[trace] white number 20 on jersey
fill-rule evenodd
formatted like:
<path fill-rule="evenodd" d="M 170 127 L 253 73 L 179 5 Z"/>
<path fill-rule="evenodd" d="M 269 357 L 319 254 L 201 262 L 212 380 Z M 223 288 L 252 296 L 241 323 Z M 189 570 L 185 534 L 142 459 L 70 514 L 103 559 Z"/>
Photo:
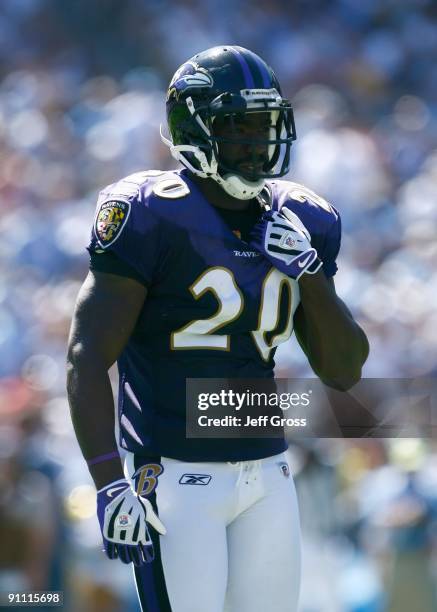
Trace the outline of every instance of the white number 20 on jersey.
<path fill-rule="evenodd" d="M 218 301 L 218 309 L 210 318 L 194 320 L 171 334 L 171 346 L 172 350 L 185 349 L 206 349 L 230 351 L 230 335 L 214 333 L 221 328 L 235 320 L 240 316 L 244 308 L 244 298 L 236 282 L 233 274 L 229 269 L 222 267 L 213 267 L 205 271 L 193 284 L 190 288 L 193 297 L 197 300 L 210 290 Z M 254 341 L 263 359 L 267 361 L 273 348 L 290 337 L 293 327 L 293 316 L 299 301 L 299 290 L 297 282 L 276 270 L 272 268 L 265 277 L 262 287 L 257 329 L 251 332 Z M 281 297 L 284 290 L 289 291 L 288 310 L 284 330 L 267 340 L 266 334 L 275 330 L 280 319 L 280 311 Z"/>

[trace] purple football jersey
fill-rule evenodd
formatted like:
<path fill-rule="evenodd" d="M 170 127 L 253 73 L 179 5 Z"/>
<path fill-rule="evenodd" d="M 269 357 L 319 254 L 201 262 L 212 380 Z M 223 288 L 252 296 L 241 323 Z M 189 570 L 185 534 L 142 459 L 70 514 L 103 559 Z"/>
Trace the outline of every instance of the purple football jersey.
<path fill-rule="evenodd" d="M 218 210 L 206 200 L 186 170 L 170 172 L 140 172 L 109 186 L 100 193 L 89 251 L 95 253 L 110 251 L 131 268 L 147 287 L 147 296 L 135 329 L 118 361 L 120 378 L 119 391 L 120 445 L 130 451 L 147 456 L 160 455 L 188 461 L 231 461 L 255 459 L 281 453 L 287 447 L 284 439 L 187 439 L 185 435 L 186 378 L 273 378 L 275 348 L 290 337 L 293 329 L 293 315 L 299 303 L 299 283 L 282 274 L 231 230 Z M 300 185 L 279 180 L 268 183 L 270 205 L 275 211 L 286 205 L 299 216 L 311 235 L 327 276 L 335 274 L 337 267 L 335 262 L 340 244 L 340 219 L 337 211 L 323 200 Z"/>

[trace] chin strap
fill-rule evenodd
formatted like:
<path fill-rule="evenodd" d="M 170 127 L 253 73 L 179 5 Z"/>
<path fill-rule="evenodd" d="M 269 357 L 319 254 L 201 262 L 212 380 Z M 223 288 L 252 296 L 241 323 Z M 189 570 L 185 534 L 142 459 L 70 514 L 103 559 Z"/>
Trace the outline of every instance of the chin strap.
<path fill-rule="evenodd" d="M 219 174 L 217 160 L 213 154 L 211 162 L 209 164 L 205 153 L 196 146 L 192 145 L 174 145 L 171 140 L 164 135 L 162 123 L 160 129 L 160 133 L 161 139 L 165 145 L 169 147 L 171 155 L 178 161 L 194 174 L 202 178 L 210 178 L 219 184 L 227 194 L 235 198 L 243 200 L 253 199 L 261 192 L 265 184 L 265 180 L 261 179 L 257 181 L 250 181 L 236 174 L 229 173 L 223 176 Z M 187 157 L 186 153 L 193 155 L 200 167 L 200 169 L 192 164 Z"/>
<path fill-rule="evenodd" d="M 234 174 L 227 174 L 222 178 L 218 173 L 214 176 L 211 176 L 223 189 L 229 195 L 238 199 L 246 200 L 254 198 L 259 195 L 263 188 L 265 183 L 264 178 L 257 181 L 249 181 L 238 175 Z"/>

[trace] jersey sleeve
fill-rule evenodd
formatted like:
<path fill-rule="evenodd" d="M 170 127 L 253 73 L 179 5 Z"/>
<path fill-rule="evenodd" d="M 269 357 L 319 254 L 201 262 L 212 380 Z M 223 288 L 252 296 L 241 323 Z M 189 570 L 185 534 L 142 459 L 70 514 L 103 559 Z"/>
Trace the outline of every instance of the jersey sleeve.
<path fill-rule="evenodd" d="M 333 209 L 336 214 L 336 217 L 326 232 L 322 246 L 318 250 L 320 259 L 324 262 L 322 267 L 324 272 L 327 277 L 331 277 L 335 275 L 338 268 L 336 260 L 341 246 L 341 218 L 337 211 Z"/>
<path fill-rule="evenodd" d="M 93 269 L 131 277 L 148 286 L 155 281 L 160 271 L 160 263 L 164 260 L 160 221 L 149 209 L 146 202 L 142 201 L 138 196 L 128 197 L 103 191 L 99 197 L 88 249 L 91 259 L 90 264 Z"/>
<path fill-rule="evenodd" d="M 117 255 L 109 250 L 107 250 L 100 253 L 94 251 L 90 252 L 90 259 L 89 266 L 90 270 L 100 272 L 114 274 L 134 279 L 138 282 L 147 286 L 147 284 L 142 276 L 131 266 L 118 257 Z"/>

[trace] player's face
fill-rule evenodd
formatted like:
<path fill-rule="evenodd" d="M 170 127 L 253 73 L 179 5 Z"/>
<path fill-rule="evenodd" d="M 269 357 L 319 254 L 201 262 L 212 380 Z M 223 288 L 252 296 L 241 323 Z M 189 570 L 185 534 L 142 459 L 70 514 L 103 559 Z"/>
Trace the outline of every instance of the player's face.
<path fill-rule="evenodd" d="M 271 118 L 271 112 L 255 112 L 257 113 L 238 114 L 219 116 L 214 120 L 214 135 L 226 139 L 226 142 L 220 142 L 218 146 L 220 161 L 227 167 L 238 173 L 249 177 L 262 171 L 264 165 L 268 160 L 268 145 L 255 141 L 265 141 L 270 138 Z"/>

